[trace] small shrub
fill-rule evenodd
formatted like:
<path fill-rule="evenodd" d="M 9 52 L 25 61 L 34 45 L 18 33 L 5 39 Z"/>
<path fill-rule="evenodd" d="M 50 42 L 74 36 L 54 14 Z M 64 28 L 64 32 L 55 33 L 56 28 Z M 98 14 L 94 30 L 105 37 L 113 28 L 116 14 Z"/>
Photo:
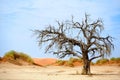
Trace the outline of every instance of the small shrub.
<path fill-rule="evenodd" d="M 24 53 L 20 53 L 13 50 L 10 51 L 6 53 L 5 54 L 3 58 L 9 61 L 16 62 L 17 62 L 19 63 L 20 62 L 16 60 L 20 59 L 24 61 L 29 63 L 33 63 L 33 62 L 32 58 L 28 55 Z"/>
<path fill-rule="evenodd" d="M 96 63 L 92 62 L 89 64 L 93 65 Z"/>
<path fill-rule="evenodd" d="M 114 58 L 116 57 L 113 57 L 109 60 L 120 60 L 120 57 Z"/>
<path fill-rule="evenodd" d="M 82 60 L 83 59 L 78 58 L 74 58 L 72 57 L 67 61 L 66 66 L 73 67 L 74 67 L 74 63 L 76 62 L 80 62 L 81 64 Z"/>
<path fill-rule="evenodd" d="M 76 58 L 72 58 L 72 57 L 67 61 L 72 62 L 78 61 L 77 60 Z"/>
<path fill-rule="evenodd" d="M 114 57 L 113 57 L 109 60 L 114 61 L 117 59 Z"/>
<path fill-rule="evenodd" d="M 14 54 L 18 54 L 13 50 L 10 51 L 6 53 L 5 54 L 3 58 L 7 59 L 8 60 L 14 60 Z"/>
<path fill-rule="evenodd" d="M 72 62 L 78 62 L 76 61 L 80 62 L 83 60 L 78 58 L 72 58 L 72 57 L 68 60 Z"/>
<path fill-rule="evenodd" d="M 69 60 L 68 62 L 67 60 L 66 66 L 73 67 L 74 67 L 73 61 Z"/>
<path fill-rule="evenodd" d="M 57 60 L 56 63 L 61 66 L 62 65 L 72 67 L 74 67 L 74 63 L 76 62 L 80 62 L 81 64 L 82 60 L 83 59 L 75 58 L 71 57 L 71 58 L 68 59 L 70 60 Z"/>
<path fill-rule="evenodd" d="M 116 58 L 113 57 L 109 60 L 112 61 L 115 63 L 120 62 L 120 57 Z"/>
<path fill-rule="evenodd" d="M 59 65 L 64 65 L 66 61 L 62 60 L 58 60 L 55 62 Z"/>
<path fill-rule="evenodd" d="M 115 59 L 117 60 L 115 61 L 120 61 L 120 57 L 119 57 Z"/>
<path fill-rule="evenodd" d="M 32 58 L 28 55 L 24 53 L 20 53 L 20 57 L 21 59 L 30 63 L 34 63 L 33 62 Z"/>
<path fill-rule="evenodd" d="M 101 59 L 97 61 L 96 60 L 96 64 L 104 64 L 110 61 L 107 59 Z"/>

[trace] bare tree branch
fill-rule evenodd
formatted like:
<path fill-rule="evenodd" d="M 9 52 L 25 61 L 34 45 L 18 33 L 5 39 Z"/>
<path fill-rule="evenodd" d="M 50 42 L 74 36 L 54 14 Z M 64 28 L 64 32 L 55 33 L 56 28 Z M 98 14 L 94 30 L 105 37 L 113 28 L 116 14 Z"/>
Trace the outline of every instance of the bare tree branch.
<path fill-rule="evenodd" d="M 100 19 L 97 20 L 93 22 L 89 22 L 89 15 L 85 14 L 85 18 L 82 22 L 82 23 L 74 21 L 72 16 L 72 21 L 61 22 L 57 21 L 58 27 L 58 28 L 54 26 L 49 25 L 45 30 L 36 30 L 34 31 L 37 36 L 37 39 L 39 39 L 39 43 L 40 45 L 46 42 L 49 42 L 48 46 L 47 44 L 46 52 L 50 50 L 52 47 L 56 46 L 58 46 L 54 48 L 59 48 L 57 49 L 59 50 L 54 53 L 57 54 L 61 56 L 62 58 L 66 56 L 66 55 L 70 55 L 72 54 L 79 57 L 79 54 L 82 54 L 83 59 L 85 57 L 89 59 L 89 55 L 87 54 L 92 54 L 90 55 L 95 56 L 97 52 L 101 56 L 97 56 L 90 59 L 90 61 L 98 57 L 104 56 L 106 53 L 106 55 L 110 55 L 112 49 L 114 49 L 114 44 L 113 46 L 112 39 L 114 39 L 110 36 L 104 37 L 103 38 L 100 34 L 103 29 L 104 29 L 102 20 Z M 81 50 L 79 51 L 75 51 L 74 48 L 77 47 Z M 73 33 L 75 29 L 75 35 L 69 35 L 70 32 L 71 34 L 73 30 Z"/>
<path fill-rule="evenodd" d="M 93 57 L 89 60 L 91 63 L 92 60 L 103 56 L 103 54 L 99 54 L 101 55 Z"/>
<path fill-rule="evenodd" d="M 103 23 L 101 19 L 99 19 L 93 22 L 89 22 L 89 15 L 85 14 L 85 18 L 81 23 L 79 22 L 74 21 L 72 16 L 72 21 L 61 22 L 57 21 L 58 27 L 49 25 L 46 29 L 42 30 L 35 30 L 34 32 L 37 36 L 38 42 L 39 40 L 39 45 L 42 45 L 43 43 L 47 43 L 47 46 L 45 52 L 47 52 L 53 48 L 53 47 L 58 50 L 56 51 L 50 52 L 57 55 L 61 58 L 63 58 L 68 55 L 76 56 L 76 57 L 84 59 L 83 60 L 84 65 L 83 67 L 84 71 L 83 69 L 84 74 L 88 74 L 88 71 L 90 74 L 90 62 L 94 59 L 101 57 L 104 57 L 104 55 L 108 55 L 108 57 L 111 53 L 112 49 L 114 49 L 114 44 L 113 46 L 112 39 L 114 39 L 110 36 L 108 36 L 104 37 L 99 34 L 104 30 Z M 76 46 L 79 51 L 76 51 Z M 74 35 L 73 33 L 74 31 Z M 89 58 L 90 56 L 90 60 Z"/>

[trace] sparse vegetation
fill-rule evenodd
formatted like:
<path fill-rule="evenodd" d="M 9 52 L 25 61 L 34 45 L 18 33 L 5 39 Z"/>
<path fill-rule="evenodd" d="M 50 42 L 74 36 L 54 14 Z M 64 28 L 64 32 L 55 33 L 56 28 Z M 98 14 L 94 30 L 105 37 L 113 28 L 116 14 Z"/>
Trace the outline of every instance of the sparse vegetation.
<path fill-rule="evenodd" d="M 20 59 L 21 59 L 30 63 L 34 63 L 33 62 L 32 58 L 28 55 L 24 53 L 19 53 L 20 55 Z"/>
<path fill-rule="evenodd" d="M 56 62 L 59 66 L 64 65 L 66 61 L 64 60 L 57 60 Z"/>
<path fill-rule="evenodd" d="M 101 64 L 99 65 L 104 64 L 109 62 L 109 59 L 105 59 L 107 58 L 103 59 L 100 59 L 96 61 L 96 64 Z"/>
<path fill-rule="evenodd" d="M 78 62 L 76 61 L 81 62 L 82 62 L 82 59 L 80 58 L 74 58 L 72 57 L 68 60 L 72 62 Z"/>
<path fill-rule="evenodd" d="M 109 60 L 111 61 L 120 62 L 120 57 L 117 58 L 113 57 Z"/>
<path fill-rule="evenodd" d="M 113 57 L 109 59 L 104 58 L 106 59 L 100 59 L 96 61 L 96 65 L 99 64 L 99 65 L 108 64 L 113 64 L 117 63 L 119 66 L 120 62 L 120 57 L 117 58 Z"/>
<path fill-rule="evenodd" d="M 91 62 L 91 65 L 102 65 L 106 64 L 119 63 L 120 62 L 120 58 L 118 57 L 119 58 L 114 58 L 108 59 L 106 58 L 97 60 L 94 64 L 94 62 Z M 74 58 L 71 57 L 70 59 L 65 61 L 66 60 L 59 60 L 56 62 L 60 65 L 64 65 L 67 66 L 74 67 L 74 63 L 77 62 L 81 63 L 82 65 L 82 59 Z"/>
<path fill-rule="evenodd" d="M 65 65 L 70 67 L 74 67 L 74 63 L 73 65 L 74 62 L 72 60 L 68 60 Z"/>
<path fill-rule="evenodd" d="M 114 61 L 117 59 L 114 57 L 113 57 L 109 60 Z"/>
<path fill-rule="evenodd" d="M 77 62 L 81 64 L 82 63 L 82 59 L 76 58 L 71 57 L 69 60 L 58 60 L 56 63 L 61 66 L 62 65 L 72 67 L 76 66 L 73 64 L 76 62 Z"/>
<path fill-rule="evenodd" d="M 81 64 L 82 63 L 82 59 L 80 58 L 75 58 L 71 57 L 67 62 L 68 66 L 72 67 L 76 66 L 74 64 L 75 62 L 79 62 Z"/>
<path fill-rule="evenodd" d="M 3 57 L 3 59 L 10 62 L 14 63 L 18 64 L 16 63 L 20 64 L 19 60 L 20 61 L 21 60 L 26 62 L 32 64 L 33 62 L 32 58 L 28 55 L 24 53 L 13 51 L 15 50 L 12 50 L 6 53 L 5 54 Z"/>
<path fill-rule="evenodd" d="M 89 64 L 93 65 L 96 63 L 92 62 Z"/>
<path fill-rule="evenodd" d="M 105 58 L 101 59 L 99 59 L 95 62 L 92 62 L 89 64 L 94 65 L 104 65 L 109 64 L 110 65 L 115 64 L 119 66 L 120 64 L 120 57 L 117 58 L 113 57 L 109 59 Z M 76 64 L 79 64 L 79 63 L 82 64 L 83 64 L 82 59 L 76 58 L 71 57 L 69 60 L 58 60 L 56 63 L 60 66 L 65 66 L 74 67 L 76 62 L 79 62 Z M 81 65 L 79 65 L 79 66 L 80 66 Z"/>
<path fill-rule="evenodd" d="M 120 66 L 120 57 L 117 58 L 113 57 L 110 59 L 110 64 L 118 64 L 116 65 Z"/>
<path fill-rule="evenodd" d="M 3 58 L 5 58 L 7 60 L 14 60 L 15 59 L 15 55 L 14 57 L 15 53 L 17 56 L 17 53 L 13 50 L 10 51 L 6 53 L 5 54 Z"/>

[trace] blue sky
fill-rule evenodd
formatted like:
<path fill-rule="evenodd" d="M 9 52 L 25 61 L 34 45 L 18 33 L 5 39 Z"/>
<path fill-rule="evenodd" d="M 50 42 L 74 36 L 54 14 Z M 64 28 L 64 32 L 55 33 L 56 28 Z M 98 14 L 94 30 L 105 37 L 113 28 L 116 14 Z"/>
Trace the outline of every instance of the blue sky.
<path fill-rule="evenodd" d="M 54 25 L 56 20 L 65 21 L 63 20 L 71 19 L 71 15 L 75 15 L 74 16 L 76 20 L 83 19 L 84 15 L 84 13 L 87 13 L 91 15 L 90 18 L 93 20 L 100 18 L 103 20 L 105 29 L 103 33 L 104 36 L 110 35 L 114 37 L 115 38 L 114 42 L 115 46 L 115 50 L 112 53 L 111 57 L 120 57 L 120 52 L 119 54 L 120 48 L 120 4 L 119 6 L 120 0 L 0 0 L 0 47 L 0 56 L 3 56 L 5 52 L 6 52 L 10 50 L 15 50 L 19 52 L 23 52 L 28 54 L 33 57 L 57 57 L 50 54 L 43 54 L 44 52 L 44 50 L 39 47 L 36 41 L 37 41 L 35 37 L 30 29 L 40 29 L 40 30 L 44 29 L 47 25 L 51 24 Z"/>

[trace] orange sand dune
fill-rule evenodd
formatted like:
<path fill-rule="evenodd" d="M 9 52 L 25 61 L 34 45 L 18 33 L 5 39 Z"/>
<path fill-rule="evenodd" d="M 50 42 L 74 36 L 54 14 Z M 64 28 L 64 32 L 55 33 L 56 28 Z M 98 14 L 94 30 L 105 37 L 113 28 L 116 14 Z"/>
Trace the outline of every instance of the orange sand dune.
<path fill-rule="evenodd" d="M 33 58 L 34 63 L 38 65 L 45 66 L 50 65 L 56 62 L 57 60 L 58 59 L 50 58 Z"/>

